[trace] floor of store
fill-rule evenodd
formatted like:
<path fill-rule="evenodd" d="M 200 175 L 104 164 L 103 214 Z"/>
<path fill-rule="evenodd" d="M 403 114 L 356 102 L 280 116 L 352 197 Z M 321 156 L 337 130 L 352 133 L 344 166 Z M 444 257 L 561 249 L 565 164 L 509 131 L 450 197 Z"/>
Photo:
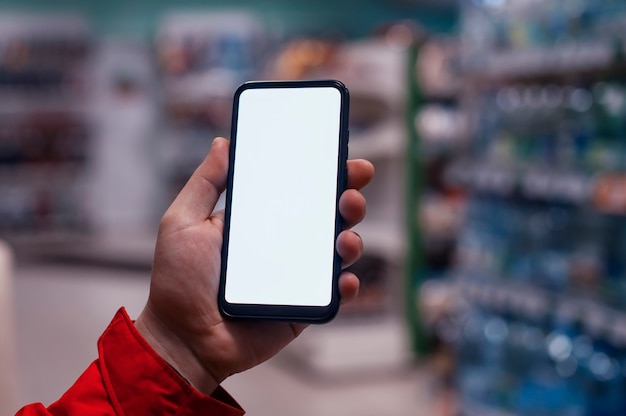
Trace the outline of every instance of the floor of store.
<path fill-rule="evenodd" d="M 118 308 L 123 304 L 131 316 L 138 316 L 148 293 L 149 274 L 148 270 L 104 267 L 82 264 L 18 263 L 15 273 L 15 302 L 16 306 L 20 403 L 39 401 L 49 403 L 58 397 L 96 356 L 96 340 Z M 437 414 L 430 410 L 433 384 L 424 366 L 408 366 L 403 369 L 384 369 L 343 377 L 312 377 L 300 367 L 293 365 L 288 349 L 270 361 L 246 373 L 234 376 L 225 382 L 225 386 L 251 415 L 297 414 L 302 416 L 335 414 L 364 416 L 373 415 L 403 415 L 420 413 Z"/>

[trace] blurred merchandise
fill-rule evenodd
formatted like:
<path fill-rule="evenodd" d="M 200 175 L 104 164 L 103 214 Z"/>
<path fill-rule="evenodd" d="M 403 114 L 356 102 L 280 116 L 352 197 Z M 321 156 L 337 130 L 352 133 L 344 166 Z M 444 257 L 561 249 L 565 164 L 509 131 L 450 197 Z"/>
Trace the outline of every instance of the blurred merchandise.
<path fill-rule="evenodd" d="M 295 80 L 319 78 L 318 73 L 328 72 L 328 69 L 332 67 L 337 54 L 337 50 L 340 43 L 322 39 L 303 38 L 301 39 L 291 40 L 281 47 L 276 57 L 269 63 L 267 71 L 270 79 L 287 80 L 291 79 Z"/>
<path fill-rule="evenodd" d="M 161 80 L 163 120 L 157 155 L 160 175 L 167 185 L 167 195 L 164 202 L 165 208 L 173 198 L 208 151 L 212 138 L 219 136 L 229 137 L 232 107 L 232 98 L 235 90 L 243 82 L 260 78 L 270 55 L 272 39 L 260 21 L 247 13 L 228 13 L 222 12 L 184 13 L 168 14 L 162 21 L 156 36 L 156 61 Z"/>
<path fill-rule="evenodd" d="M 90 71 L 89 64 L 93 48 L 91 37 L 86 22 L 78 16 L 61 14 L 48 16 L 5 14 L 0 16 L 0 124 L 0 225 L 0 235 L 8 239 L 36 237 L 56 237 L 88 231 L 90 227 L 85 176 L 91 143 L 90 113 L 86 107 L 90 91 Z"/>
<path fill-rule="evenodd" d="M 626 133 L 626 80 L 623 76 L 626 6 L 622 1 L 467 0 L 462 3 L 461 56 L 464 84 L 461 94 L 472 138 L 471 144 L 441 171 L 443 186 L 469 196 L 450 264 L 439 281 L 429 281 L 417 291 L 417 302 L 428 332 L 454 351 L 456 386 L 462 415 L 616 416 L 626 414 L 626 357 L 626 260 L 626 149 L 623 144 Z"/>
<path fill-rule="evenodd" d="M 558 0 L 543 1 L 539 0 L 462 0 L 461 5 L 461 35 L 465 57 L 464 62 L 469 70 L 491 77 L 510 76 L 534 76 L 549 73 L 555 75 L 577 73 L 606 68 L 623 55 L 626 4 L 620 0 L 582 0 L 578 1 Z"/>

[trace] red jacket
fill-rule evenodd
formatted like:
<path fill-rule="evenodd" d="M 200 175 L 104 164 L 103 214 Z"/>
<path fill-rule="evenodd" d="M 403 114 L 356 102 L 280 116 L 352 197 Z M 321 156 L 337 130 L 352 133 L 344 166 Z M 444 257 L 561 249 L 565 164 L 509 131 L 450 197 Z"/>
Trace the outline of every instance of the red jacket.
<path fill-rule="evenodd" d="M 141 336 L 123 308 L 117 313 L 98 341 L 99 358 L 87 368 L 75 383 L 61 398 L 46 409 L 41 403 L 31 404 L 21 409 L 16 416 L 48 415 L 114 415 L 118 416 L 171 415 L 183 416 L 194 415 L 223 416 L 240 416 L 245 413 L 238 404 L 222 389 L 218 388 L 211 397 L 201 394 L 190 385 L 151 348 Z"/>

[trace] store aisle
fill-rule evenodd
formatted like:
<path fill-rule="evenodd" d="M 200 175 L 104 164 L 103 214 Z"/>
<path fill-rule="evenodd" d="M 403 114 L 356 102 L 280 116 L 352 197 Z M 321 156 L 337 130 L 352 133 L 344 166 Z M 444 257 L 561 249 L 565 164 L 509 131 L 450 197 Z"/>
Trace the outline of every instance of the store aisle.
<path fill-rule="evenodd" d="M 53 264 L 26 264 L 17 266 L 15 283 L 17 318 L 18 362 L 21 397 L 19 403 L 41 401 L 47 404 L 59 397 L 96 356 L 96 340 L 120 305 L 125 305 L 131 316 L 136 317 L 141 310 L 148 293 L 149 272 Z M 372 374 L 332 382 L 310 379 L 290 365 L 287 351 L 273 360 L 250 371 L 227 380 L 225 386 L 240 402 L 252 416 L 291 414 L 306 416 L 340 414 L 345 416 L 394 415 L 418 414 L 424 412 L 424 401 L 429 395 L 426 373 L 410 369 L 401 373 L 395 372 Z"/>

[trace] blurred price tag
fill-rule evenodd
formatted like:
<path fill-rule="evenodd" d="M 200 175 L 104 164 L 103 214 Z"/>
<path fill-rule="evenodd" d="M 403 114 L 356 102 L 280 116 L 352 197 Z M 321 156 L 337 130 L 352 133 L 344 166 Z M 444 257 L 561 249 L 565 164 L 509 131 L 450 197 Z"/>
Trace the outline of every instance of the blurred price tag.
<path fill-rule="evenodd" d="M 603 173 L 597 177 L 593 193 L 593 205 L 600 211 L 617 214 L 622 214 L 626 213 L 626 173 Z"/>

